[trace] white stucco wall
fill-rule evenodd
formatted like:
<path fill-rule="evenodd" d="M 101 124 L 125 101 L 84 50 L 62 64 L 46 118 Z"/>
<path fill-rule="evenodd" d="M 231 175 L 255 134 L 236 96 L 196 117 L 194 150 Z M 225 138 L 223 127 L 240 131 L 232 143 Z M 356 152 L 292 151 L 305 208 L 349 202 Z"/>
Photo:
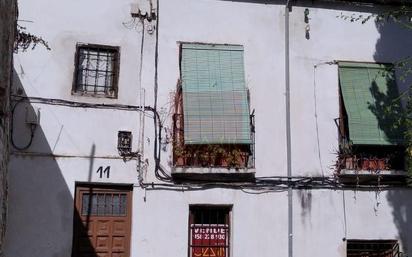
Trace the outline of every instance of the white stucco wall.
<path fill-rule="evenodd" d="M 139 129 L 139 112 L 101 109 L 85 109 L 34 103 L 31 107 L 40 108 L 40 125 L 35 132 L 33 143 L 26 153 L 15 153 L 10 164 L 10 216 L 5 248 L 8 257 L 58 257 L 71 255 L 73 212 L 73 198 L 76 182 L 93 182 L 134 184 L 131 250 L 131 256 L 187 256 L 188 212 L 190 204 L 233 204 L 231 240 L 231 256 L 287 256 L 287 193 L 282 191 L 260 194 L 248 194 L 240 190 L 218 189 L 195 191 L 142 190 L 138 185 L 135 160 L 124 162 L 117 153 L 117 133 L 120 129 L 133 131 L 133 150 L 137 150 Z M 146 90 L 145 105 L 154 106 L 154 87 L 155 35 L 145 34 L 143 58 L 140 54 L 142 28 L 130 18 L 130 4 L 134 1 L 72 1 L 63 3 L 46 0 L 31 1 L 20 0 L 20 19 L 32 21 L 23 24 L 31 32 L 45 38 L 52 48 L 50 52 L 39 46 L 34 50 L 15 55 L 16 80 L 15 91 L 21 85 L 26 95 L 93 103 L 140 105 L 140 87 Z M 171 128 L 170 104 L 179 76 L 179 41 L 191 42 L 239 44 L 244 46 L 246 80 L 251 96 L 251 109 L 255 109 L 256 121 L 256 176 L 286 176 L 285 81 L 284 7 L 279 4 L 266 4 L 213 0 L 160 0 L 158 91 L 158 108 L 167 128 Z M 349 15 L 361 9 L 357 7 L 310 6 L 310 40 L 305 38 L 304 7 L 294 7 L 290 13 L 292 161 L 293 176 L 332 176 L 338 143 L 338 135 L 333 119 L 338 117 L 338 66 L 324 63 L 338 60 L 376 62 L 393 62 L 410 53 L 407 46 L 412 42 L 412 36 L 406 36 L 408 31 L 389 25 L 379 29 L 371 22 L 361 25 L 336 18 L 343 12 Z M 346 256 L 344 239 L 399 239 L 405 248 L 412 241 L 407 224 L 412 217 L 412 210 L 406 199 L 412 195 L 408 190 L 394 190 L 381 192 L 376 199 L 376 191 L 324 190 L 296 191 L 294 193 L 294 256 Z M 120 46 L 121 55 L 118 99 L 84 97 L 71 95 L 73 75 L 75 46 L 77 42 Z M 152 114 L 146 113 L 144 134 L 145 157 L 149 163 L 144 182 L 155 182 L 153 153 L 154 133 Z M 16 109 L 14 139 L 20 145 L 24 145 L 29 136 L 24 120 L 24 103 Z M 171 144 L 162 153 L 162 165 L 170 171 Z M 99 178 L 96 169 L 111 166 L 110 178 Z M 143 61 L 142 83 L 139 83 L 139 66 L 141 57 Z"/>

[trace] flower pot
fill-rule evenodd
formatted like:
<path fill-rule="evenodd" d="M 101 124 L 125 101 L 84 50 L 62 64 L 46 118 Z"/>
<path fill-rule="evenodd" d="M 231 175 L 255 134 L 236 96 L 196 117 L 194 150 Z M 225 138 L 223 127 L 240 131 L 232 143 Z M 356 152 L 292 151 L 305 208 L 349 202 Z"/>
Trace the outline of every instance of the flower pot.
<path fill-rule="evenodd" d="M 378 160 L 376 159 L 369 159 L 369 170 L 375 171 L 379 169 L 378 166 Z"/>
<path fill-rule="evenodd" d="M 219 166 L 226 168 L 230 167 L 229 166 L 229 164 L 226 158 L 222 157 L 221 159 L 220 157 Z"/>
<path fill-rule="evenodd" d="M 353 157 L 345 157 L 344 160 L 344 168 L 349 170 L 353 170 L 357 168 L 355 166 L 355 158 Z"/>
<path fill-rule="evenodd" d="M 387 170 L 388 168 L 387 164 L 387 160 L 385 159 L 378 159 L 378 169 L 381 170 Z"/>
<path fill-rule="evenodd" d="M 185 166 L 185 158 L 181 157 L 177 157 L 175 163 L 176 166 Z"/>
<path fill-rule="evenodd" d="M 369 159 L 362 159 L 361 162 L 361 169 L 364 170 L 369 170 Z"/>

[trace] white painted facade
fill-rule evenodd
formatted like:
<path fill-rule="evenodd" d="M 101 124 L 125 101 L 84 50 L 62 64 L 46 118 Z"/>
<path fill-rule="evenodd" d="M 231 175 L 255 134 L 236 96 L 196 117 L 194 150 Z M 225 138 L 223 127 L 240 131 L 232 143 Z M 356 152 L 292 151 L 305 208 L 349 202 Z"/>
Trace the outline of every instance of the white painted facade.
<path fill-rule="evenodd" d="M 260 256 L 288 256 L 288 203 L 287 190 L 252 195 L 242 190 L 219 188 L 197 191 L 175 190 L 144 190 L 139 185 L 136 159 L 124 162 L 117 152 L 117 131 L 128 130 L 133 132 L 133 150 L 144 144 L 143 159 L 148 159 L 148 165 L 143 175 L 145 183 L 162 183 L 154 177 L 153 147 L 155 139 L 152 113 L 145 112 L 144 127 L 141 131 L 140 112 L 108 109 L 77 108 L 32 102 L 33 109 L 40 109 L 39 122 L 30 147 L 24 151 L 14 151 L 11 157 L 8 227 L 5 246 L 5 257 L 71 257 L 73 224 L 73 200 L 76 182 L 133 184 L 131 257 L 188 256 L 188 217 L 190 204 L 232 204 L 231 257 Z M 96 104 L 154 105 L 156 32 L 151 35 L 146 28 L 156 25 L 156 21 L 145 22 L 146 31 L 130 14 L 132 0 L 95 0 L 83 1 L 19 0 L 19 20 L 30 32 L 41 36 L 49 42 L 51 51 L 41 47 L 14 56 L 16 76 L 13 93 L 21 86 L 26 96 L 58 99 Z M 285 109 L 285 10 L 284 2 L 265 4 L 258 1 L 190 0 L 160 0 L 158 35 L 158 110 L 166 128 L 171 129 L 173 97 L 179 77 L 179 42 L 194 42 L 243 45 L 246 84 L 250 91 L 250 105 L 256 116 L 255 169 L 256 177 L 287 176 Z M 412 32 L 397 25 L 387 24 L 379 27 L 372 21 L 362 25 L 337 18 L 340 14 L 369 13 L 380 8 L 303 2 L 290 11 L 290 49 L 292 165 L 292 176 L 333 177 L 339 133 L 333 120 L 339 116 L 339 86 L 337 60 L 369 62 L 393 62 L 411 54 Z M 346 239 L 398 239 L 404 252 L 412 256 L 412 231 L 408 225 L 412 217 L 411 191 L 407 189 L 375 190 L 368 191 L 320 189 L 318 190 L 293 190 L 293 256 L 346 256 Z M 72 95 L 75 49 L 78 42 L 120 46 L 120 70 L 118 99 L 111 99 Z M 24 146 L 30 139 L 30 131 L 24 121 L 25 103 L 15 109 L 13 138 L 16 144 Z M 163 145 L 161 164 L 170 173 L 172 148 L 171 143 Z M 310 39 L 305 38 L 304 8 L 309 8 Z M 96 170 L 110 165 L 110 178 L 100 178 Z M 142 33 L 144 33 L 143 56 L 139 53 L 142 46 Z M 138 137 L 144 131 L 143 143 Z M 143 71 L 139 79 L 140 64 Z M 401 88 L 405 85 L 398 81 Z"/>

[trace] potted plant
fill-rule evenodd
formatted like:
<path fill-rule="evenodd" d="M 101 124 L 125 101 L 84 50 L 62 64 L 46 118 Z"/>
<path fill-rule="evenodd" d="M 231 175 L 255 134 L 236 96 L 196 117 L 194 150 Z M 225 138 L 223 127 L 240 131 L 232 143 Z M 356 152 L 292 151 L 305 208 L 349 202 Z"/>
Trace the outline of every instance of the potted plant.
<path fill-rule="evenodd" d="M 376 171 L 379 169 L 378 166 L 378 159 L 376 158 L 370 158 L 369 161 L 369 170 Z"/>
<path fill-rule="evenodd" d="M 352 170 L 356 170 L 358 168 L 357 161 L 358 161 L 356 155 L 352 155 L 354 156 L 347 156 L 343 157 L 344 167 L 345 169 Z"/>
<path fill-rule="evenodd" d="M 388 160 L 389 162 L 388 158 L 380 158 L 382 159 L 378 159 L 378 169 L 381 170 L 387 170 L 388 168 Z"/>
<path fill-rule="evenodd" d="M 175 166 L 185 166 L 186 162 L 185 161 L 186 157 L 186 153 L 185 148 L 179 145 L 174 145 L 174 150 L 173 155 L 174 153 L 174 158 Z"/>
<path fill-rule="evenodd" d="M 369 170 L 370 165 L 369 162 L 369 158 L 362 158 L 361 161 L 361 169 L 364 170 Z"/>

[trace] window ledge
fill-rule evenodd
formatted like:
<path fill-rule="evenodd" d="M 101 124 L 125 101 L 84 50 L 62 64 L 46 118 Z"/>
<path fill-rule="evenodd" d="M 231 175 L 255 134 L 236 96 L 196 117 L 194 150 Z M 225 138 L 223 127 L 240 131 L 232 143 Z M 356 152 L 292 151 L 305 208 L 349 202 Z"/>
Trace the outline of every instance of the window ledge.
<path fill-rule="evenodd" d="M 368 176 L 373 176 L 373 175 L 377 176 L 382 175 L 380 176 L 393 175 L 400 175 L 405 176 L 406 174 L 406 172 L 402 170 L 379 170 L 375 171 L 371 170 L 356 170 L 342 169 L 339 175 L 349 175 Z"/>
<path fill-rule="evenodd" d="M 251 182 L 255 180 L 255 168 L 242 168 L 204 167 L 173 167 L 172 172 L 172 177 L 176 180 L 190 181 L 188 180 L 197 181 L 214 181 L 237 182 Z"/>
<path fill-rule="evenodd" d="M 380 170 L 376 171 L 368 170 L 350 170 L 344 169 L 339 172 L 338 177 L 340 182 L 344 184 L 348 184 L 371 185 L 376 185 L 380 184 L 385 185 L 406 185 L 408 175 L 405 171 L 401 170 Z"/>
<path fill-rule="evenodd" d="M 91 97 L 98 98 L 102 98 L 117 99 L 117 97 L 116 93 L 108 94 L 98 94 L 90 92 L 80 91 L 72 91 L 72 95 L 74 96 Z"/>

